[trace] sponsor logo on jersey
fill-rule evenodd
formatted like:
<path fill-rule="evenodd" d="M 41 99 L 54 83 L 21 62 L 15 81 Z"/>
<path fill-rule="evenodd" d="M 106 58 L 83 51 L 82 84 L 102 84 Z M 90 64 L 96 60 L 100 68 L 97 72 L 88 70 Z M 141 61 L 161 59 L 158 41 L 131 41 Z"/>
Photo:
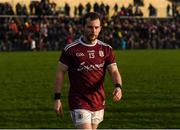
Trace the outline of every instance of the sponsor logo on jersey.
<path fill-rule="evenodd" d="M 79 68 L 78 66 L 77 71 L 88 71 L 99 70 L 103 69 L 105 63 L 103 62 L 99 64 L 88 64 L 87 66 L 85 62 L 81 62 L 83 63 L 80 63 Z"/>
<path fill-rule="evenodd" d="M 95 50 L 87 50 L 88 53 L 95 53 Z"/>
<path fill-rule="evenodd" d="M 104 57 L 104 53 L 101 49 L 99 52 L 99 56 L 102 57 Z"/>

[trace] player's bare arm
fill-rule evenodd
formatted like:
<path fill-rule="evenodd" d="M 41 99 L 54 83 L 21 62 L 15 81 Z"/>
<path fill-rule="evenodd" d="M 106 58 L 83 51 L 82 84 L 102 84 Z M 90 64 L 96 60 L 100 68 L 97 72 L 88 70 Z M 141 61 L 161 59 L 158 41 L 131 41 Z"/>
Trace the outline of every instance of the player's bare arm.
<path fill-rule="evenodd" d="M 62 90 L 64 77 L 66 70 L 67 72 L 68 67 L 60 62 L 59 63 L 57 69 L 55 80 L 55 90 L 54 88 L 55 94 L 55 100 L 54 109 L 57 114 L 58 115 L 62 115 L 63 113 L 62 104 L 60 98 L 61 88 Z"/>
<path fill-rule="evenodd" d="M 107 69 L 108 69 L 109 74 L 115 86 L 115 87 L 113 91 L 113 101 L 117 102 L 118 101 L 121 99 L 122 95 L 122 90 L 121 85 L 122 87 L 122 81 L 120 73 L 116 64 L 112 64 L 110 65 L 109 65 Z"/>

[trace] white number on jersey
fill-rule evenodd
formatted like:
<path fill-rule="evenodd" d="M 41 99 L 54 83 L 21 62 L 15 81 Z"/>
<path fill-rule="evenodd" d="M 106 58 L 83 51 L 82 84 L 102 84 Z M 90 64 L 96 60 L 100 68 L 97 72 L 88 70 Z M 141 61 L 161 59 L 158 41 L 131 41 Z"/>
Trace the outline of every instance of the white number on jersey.
<path fill-rule="evenodd" d="M 95 56 L 94 52 L 90 52 L 89 55 L 90 60 L 91 59 L 95 58 Z"/>

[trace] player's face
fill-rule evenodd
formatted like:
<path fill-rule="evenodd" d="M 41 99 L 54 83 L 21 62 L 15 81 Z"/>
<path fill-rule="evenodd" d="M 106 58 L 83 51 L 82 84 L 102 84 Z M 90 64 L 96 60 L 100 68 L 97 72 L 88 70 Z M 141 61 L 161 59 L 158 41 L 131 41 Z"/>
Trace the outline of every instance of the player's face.
<path fill-rule="evenodd" d="M 86 22 L 84 29 L 84 35 L 88 41 L 92 42 L 96 40 L 97 39 L 99 34 L 101 30 L 100 20 L 98 19 L 93 20 L 89 19 L 87 19 Z"/>

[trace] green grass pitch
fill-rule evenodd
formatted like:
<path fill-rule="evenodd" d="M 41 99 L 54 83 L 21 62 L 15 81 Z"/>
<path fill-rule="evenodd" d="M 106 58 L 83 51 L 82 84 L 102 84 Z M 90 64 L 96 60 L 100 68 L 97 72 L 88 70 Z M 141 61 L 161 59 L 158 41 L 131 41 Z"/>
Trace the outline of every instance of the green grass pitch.
<path fill-rule="evenodd" d="M 100 124 L 99 128 L 117 128 L 121 129 L 126 128 L 135 128 L 139 129 L 144 128 L 180 128 L 180 50 L 136 50 L 122 51 L 120 50 L 115 52 L 116 53 L 118 66 L 122 76 L 123 82 L 123 99 L 118 103 L 114 103 L 112 100 L 112 94 L 113 86 L 108 76 L 107 75 L 105 81 L 106 99 L 106 105 L 104 121 Z M 60 52 L 5 52 L 0 54 L 0 128 L 74 128 L 70 116 L 67 101 L 68 86 L 69 84 L 68 79 L 66 74 L 62 95 L 62 99 L 64 112 L 64 117 L 57 117 L 53 110 L 53 105 L 54 103 L 53 98 L 54 78 Z"/>

